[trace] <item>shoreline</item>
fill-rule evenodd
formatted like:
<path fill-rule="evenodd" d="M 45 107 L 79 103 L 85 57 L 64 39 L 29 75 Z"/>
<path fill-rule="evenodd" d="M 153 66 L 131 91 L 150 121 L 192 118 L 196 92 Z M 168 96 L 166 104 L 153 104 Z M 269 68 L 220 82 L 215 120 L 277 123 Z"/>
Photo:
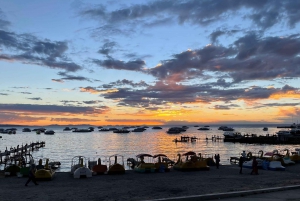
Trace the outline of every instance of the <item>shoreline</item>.
<path fill-rule="evenodd" d="M 136 201 L 156 199 L 186 196 L 245 191 L 249 190 L 296 185 L 300 184 L 299 164 L 291 166 L 287 166 L 285 171 L 281 171 L 259 170 L 259 175 L 250 175 L 251 169 L 243 168 L 243 174 L 239 174 L 239 167 L 236 165 L 222 165 L 219 170 L 214 166 L 210 167 L 209 171 L 182 172 L 174 170 L 164 173 L 150 173 L 146 174 L 134 172 L 133 170 L 126 170 L 125 175 L 98 175 L 91 178 L 74 179 L 69 172 L 57 172 L 52 181 L 38 181 L 39 185 L 37 186 L 30 182 L 28 187 L 23 186 L 28 178 L 8 177 L 0 177 L 0 190 L 5 193 L 1 200 L 4 201 L 24 199 L 37 200 L 51 200 L 59 198 L 59 200 L 101 200 L 108 201 L 115 200 Z"/>

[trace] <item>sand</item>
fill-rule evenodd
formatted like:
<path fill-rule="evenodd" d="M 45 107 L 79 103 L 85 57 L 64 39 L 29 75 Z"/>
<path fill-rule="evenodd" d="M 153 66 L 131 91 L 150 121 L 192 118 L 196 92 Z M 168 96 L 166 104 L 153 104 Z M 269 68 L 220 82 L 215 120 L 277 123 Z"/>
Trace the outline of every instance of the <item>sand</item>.
<path fill-rule="evenodd" d="M 300 163 L 292 166 L 288 166 L 285 171 L 275 171 L 259 170 L 259 175 L 250 175 L 251 169 L 243 169 L 243 174 L 239 174 L 239 167 L 235 165 L 220 166 L 220 168 L 212 167 L 209 171 L 181 172 L 175 170 L 165 173 L 149 173 L 145 174 L 127 170 L 125 175 L 98 175 L 91 178 L 74 179 L 70 174 L 65 172 L 57 172 L 53 181 L 39 181 L 37 187 L 31 182 L 28 187 L 23 186 L 28 178 L 8 177 L 1 176 L 0 181 L 0 185 L 1 201 L 29 200 L 50 201 L 78 200 L 121 201 L 137 201 L 181 196 L 231 192 L 235 191 L 287 186 L 300 184 Z"/>

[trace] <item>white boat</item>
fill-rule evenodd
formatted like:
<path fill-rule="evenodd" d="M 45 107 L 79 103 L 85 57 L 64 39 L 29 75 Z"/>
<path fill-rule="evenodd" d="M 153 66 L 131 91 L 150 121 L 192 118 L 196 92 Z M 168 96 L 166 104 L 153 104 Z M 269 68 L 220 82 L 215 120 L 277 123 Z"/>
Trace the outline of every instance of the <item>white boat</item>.
<path fill-rule="evenodd" d="M 76 156 L 74 157 L 73 157 L 71 165 L 71 174 L 73 174 L 73 177 L 76 178 L 80 178 L 87 177 L 85 178 L 92 177 L 92 172 L 86 165 L 86 163 L 87 159 L 83 156 Z"/>
<path fill-rule="evenodd" d="M 281 162 L 279 161 L 270 161 L 268 169 L 271 170 L 284 171 L 285 169 L 285 167 L 281 165 Z"/>
<path fill-rule="evenodd" d="M 252 159 L 248 161 L 245 161 L 243 164 L 243 168 L 251 168 L 252 170 L 252 167 L 253 159 Z M 257 168 L 262 168 L 263 164 L 263 160 L 258 158 L 256 159 L 257 163 Z"/>

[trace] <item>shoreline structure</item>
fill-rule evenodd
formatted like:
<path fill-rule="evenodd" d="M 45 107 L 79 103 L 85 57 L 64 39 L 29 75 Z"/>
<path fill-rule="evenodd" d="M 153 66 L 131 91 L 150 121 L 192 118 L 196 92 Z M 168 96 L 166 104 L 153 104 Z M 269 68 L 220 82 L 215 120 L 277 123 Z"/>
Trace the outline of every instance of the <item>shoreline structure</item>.
<path fill-rule="evenodd" d="M 52 181 L 39 181 L 39 186 L 35 186 L 31 183 L 28 188 L 23 186 L 28 178 L 8 177 L 0 176 L 0 188 L 2 192 L 2 201 L 26 199 L 35 200 L 51 200 L 59 198 L 59 200 L 95 200 L 112 201 L 110 200 L 135 201 L 159 199 L 165 198 L 172 200 L 171 198 L 205 195 L 210 194 L 220 195 L 229 193 L 235 196 L 241 196 L 238 192 L 243 191 L 259 190 L 254 192 L 267 192 L 263 189 L 273 188 L 278 190 L 297 185 L 300 185 L 299 164 L 288 166 L 285 171 L 281 171 L 259 170 L 259 175 L 250 175 L 251 169 L 243 169 L 243 174 L 239 174 L 239 167 L 236 165 L 224 165 L 217 169 L 213 166 L 207 171 L 182 172 L 173 170 L 165 173 L 151 173 L 147 174 L 137 173 L 128 169 L 124 175 L 98 175 L 91 178 L 74 179 L 69 172 L 57 172 Z M 205 196 L 198 200 L 208 200 Z M 216 196 L 212 198 L 218 199 Z"/>

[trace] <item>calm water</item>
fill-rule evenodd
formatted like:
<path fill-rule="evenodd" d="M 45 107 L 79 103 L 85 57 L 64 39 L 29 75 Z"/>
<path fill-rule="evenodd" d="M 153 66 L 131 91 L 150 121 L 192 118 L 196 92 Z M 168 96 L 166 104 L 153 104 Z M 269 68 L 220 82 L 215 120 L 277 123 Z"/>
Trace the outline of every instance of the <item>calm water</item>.
<path fill-rule="evenodd" d="M 48 135 L 42 134 L 38 135 L 34 132 L 26 133 L 22 132 L 23 127 L 17 127 L 17 133 L 14 135 L 0 134 L 2 137 L 0 147 L 2 152 L 7 148 L 20 146 L 27 143 L 39 141 L 46 141 L 46 146 L 38 151 L 31 153 L 36 161 L 41 158 L 50 158 L 51 161 L 60 161 L 62 165 L 59 171 L 66 172 L 70 172 L 71 161 L 74 156 L 81 155 L 94 160 L 100 157 L 103 161 L 110 156 L 114 154 L 123 154 L 126 165 L 126 159 L 130 157 L 135 158 L 136 155 L 141 153 L 156 154 L 162 153 L 167 155 L 170 159 L 175 160 L 178 153 L 183 153 L 188 151 L 192 151 L 206 155 L 211 155 L 219 153 L 221 157 L 221 164 L 226 165 L 230 165 L 229 158 L 233 156 L 238 156 L 243 150 L 250 151 L 254 154 L 261 150 L 265 152 L 271 151 L 275 149 L 282 150 L 286 148 L 293 150 L 299 146 L 295 145 L 268 145 L 244 144 L 219 141 L 214 142 L 210 138 L 215 135 L 223 137 L 223 131 L 219 131 L 217 126 L 211 126 L 209 131 L 199 131 L 197 127 L 190 126 L 188 130 L 181 134 L 167 134 L 166 132 L 170 126 L 163 126 L 161 130 L 154 130 L 149 127 L 145 132 L 133 132 L 126 134 L 118 134 L 111 131 L 107 132 L 99 132 L 96 126 L 94 132 L 86 133 L 76 133 L 69 131 L 63 131 L 64 127 L 58 126 L 44 127 L 55 131 L 55 135 Z M 273 134 L 279 130 L 275 126 L 269 127 L 269 131 L 262 131 L 262 126 L 234 126 L 235 130 L 244 133 L 264 135 L 268 133 Z M 181 136 L 195 136 L 201 139 L 193 143 L 176 143 L 171 141 Z M 32 129 L 38 127 L 28 127 Z M 88 128 L 86 127 L 77 127 L 80 128 Z M 208 141 L 205 140 L 208 136 Z"/>

